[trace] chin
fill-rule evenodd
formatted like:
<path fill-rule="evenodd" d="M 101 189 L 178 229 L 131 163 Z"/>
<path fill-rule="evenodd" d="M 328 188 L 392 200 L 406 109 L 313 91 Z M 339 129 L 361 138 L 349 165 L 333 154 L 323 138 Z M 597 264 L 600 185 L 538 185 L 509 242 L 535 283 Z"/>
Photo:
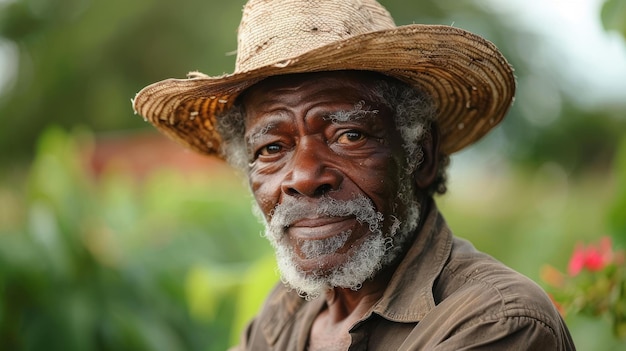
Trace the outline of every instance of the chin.
<path fill-rule="evenodd" d="M 275 245 L 276 257 L 282 280 L 286 285 L 295 290 L 302 296 L 308 299 L 314 299 L 330 289 L 339 287 L 356 290 L 360 289 L 363 283 L 374 276 L 382 267 L 386 256 L 389 240 L 384 238 L 382 234 L 378 233 L 370 236 L 358 246 L 344 254 L 325 256 L 335 256 L 328 259 L 307 259 L 304 265 L 300 264 L 301 260 L 297 256 L 292 248 L 285 244 Z M 313 269 L 302 269 L 309 266 Z M 318 260 L 318 265 L 313 264 Z"/>

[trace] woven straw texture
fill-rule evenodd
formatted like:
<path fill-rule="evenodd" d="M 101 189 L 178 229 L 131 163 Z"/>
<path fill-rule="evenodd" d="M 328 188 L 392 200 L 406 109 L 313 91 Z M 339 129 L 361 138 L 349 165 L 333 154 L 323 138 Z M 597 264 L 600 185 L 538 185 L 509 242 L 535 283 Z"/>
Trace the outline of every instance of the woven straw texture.
<path fill-rule="evenodd" d="M 205 154 L 220 154 L 220 135 L 215 131 L 216 118 L 232 105 L 237 96 L 245 89 L 269 76 L 306 72 L 345 70 L 363 70 L 379 72 L 396 78 L 421 89 L 432 96 L 437 109 L 437 118 L 441 132 L 441 151 L 450 154 L 463 148 L 478 140 L 503 119 L 513 101 L 515 84 L 512 68 L 493 44 L 478 36 L 463 30 L 448 26 L 418 24 L 396 27 L 389 13 L 378 2 L 367 0 L 250 0 L 245 7 L 238 33 L 238 49 L 235 73 L 212 78 L 199 72 L 191 72 L 187 79 L 169 79 L 149 85 L 139 92 L 133 102 L 134 110 L 171 138 L 196 151 Z"/>

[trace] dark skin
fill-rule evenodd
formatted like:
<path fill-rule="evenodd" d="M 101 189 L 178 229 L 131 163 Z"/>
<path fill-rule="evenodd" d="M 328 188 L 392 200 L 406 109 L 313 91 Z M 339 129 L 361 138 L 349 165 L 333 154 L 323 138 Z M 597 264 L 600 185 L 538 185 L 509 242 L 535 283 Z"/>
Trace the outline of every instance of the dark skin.
<path fill-rule="evenodd" d="M 274 207 L 289 197 L 315 205 L 322 195 L 341 200 L 350 200 L 357 194 L 364 195 L 372 201 L 376 210 L 384 215 L 383 232 L 388 234 L 391 223 L 390 215 L 404 212 L 397 201 L 398 179 L 403 166 L 394 155 L 405 155 L 390 110 L 374 104 L 370 93 L 377 77 L 363 72 L 325 72 L 271 78 L 250 88 L 242 98 L 246 116 L 246 136 L 251 164 L 249 179 L 254 196 L 268 221 Z M 367 226 L 350 217 L 305 218 L 284 229 L 289 244 L 297 254 L 294 263 L 307 274 L 325 275 L 332 268 L 345 262 L 371 233 Z M 381 296 L 395 267 L 387 267 L 362 284 L 362 289 L 355 290 L 336 287 L 328 290 L 325 296 L 327 304 L 315 320 L 309 338 L 309 349 L 347 349 L 350 343 L 349 329 L 366 314 Z M 435 129 L 423 141 L 424 159 L 412 176 L 417 188 L 417 195 L 423 204 L 427 196 L 424 190 L 436 179 L 438 136 Z M 306 258 L 299 249 L 303 241 L 324 239 L 350 229 L 351 233 L 346 243 L 334 253 Z M 339 122 L 330 117 L 335 112 L 352 110 L 360 103 L 365 114 Z"/>

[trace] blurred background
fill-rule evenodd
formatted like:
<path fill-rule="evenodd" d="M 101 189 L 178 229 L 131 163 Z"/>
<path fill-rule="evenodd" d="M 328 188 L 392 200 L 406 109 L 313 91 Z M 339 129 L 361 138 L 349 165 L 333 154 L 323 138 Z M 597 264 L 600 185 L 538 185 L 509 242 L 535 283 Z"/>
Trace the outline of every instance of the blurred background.
<path fill-rule="evenodd" d="M 223 350 L 234 344 L 247 320 L 254 314 L 269 289 L 277 282 L 271 248 L 260 235 L 262 228 L 250 211 L 251 198 L 242 179 L 217 160 L 197 156 L 161 136 L 132 111 L 130 100 L 143 86 L 169 77 L 184 78 L 188 71 L 197 70 L 213 76 L 234 71 L 236 32 L 244 0 L 168 0 L 0 0 L 0 350 Z M 626 0 L 426 0 L 418 1 L 381 0 L 399 24 L 419 23 L 446 24 L 470 30 L 494 42 L 514 66 L 518 82 L 517 100 L 504 123 L 484 140 L 453 157 L 448 193 L 437 200 L 454 232 L 542 285 L 541 268 L 549 265 L 565 271 L 575 244 L 609 236 L 617 249 L 626 247 Z M 569 314 L 565 317 L 579 350 L 616 350 L 626 344 L 613 335 L 611 322 L 607 317 Z"/>

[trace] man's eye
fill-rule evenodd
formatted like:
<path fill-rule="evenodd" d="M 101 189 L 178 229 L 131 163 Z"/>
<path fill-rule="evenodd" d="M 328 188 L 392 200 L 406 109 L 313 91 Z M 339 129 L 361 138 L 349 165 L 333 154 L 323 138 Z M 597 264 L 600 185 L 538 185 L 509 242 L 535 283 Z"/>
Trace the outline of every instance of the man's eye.
<path fill-rule="evenodd" d="M 346 144 L 358 142 L 364 139 L 365 139 L 365 135 L 359 131 L 351 130 L 341 134 L 338 139 L 338 142 L 342 144 Z"/>
<path fill-rule="evenodd" d="M 270 144 L 263 147 L 257 152 L 257 156 L 268 156 L 279 153 L 282 149 L 281 145 L 275 144 Z"/>

